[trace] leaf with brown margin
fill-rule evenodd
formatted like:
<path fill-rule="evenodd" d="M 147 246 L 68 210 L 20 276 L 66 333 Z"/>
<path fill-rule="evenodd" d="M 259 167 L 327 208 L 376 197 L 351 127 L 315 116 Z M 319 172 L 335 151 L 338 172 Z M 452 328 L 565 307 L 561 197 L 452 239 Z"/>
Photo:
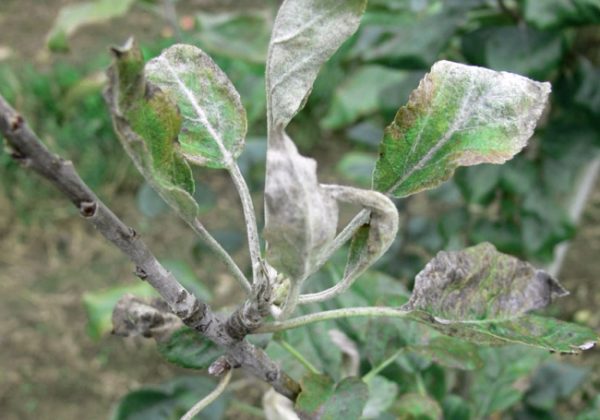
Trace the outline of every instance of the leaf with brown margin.
<path fill-rule="evenodd" d="M 550 91 L 550 84 L 536 82 L 518 75 L 445 61 L 438 61 L 411 95 L 408 104 L 400 109 L 391 125 L 386 129 L 373 177 L 374 188 L 401 198 L 434 187 L 449 179 L 457 167 L 475 165 L 483 163 L 502 163 L 510 159 L 526 145 L 545 107 Z"/>
<path fill-rule="evenodd" d="M 566 295 L 567 291 L 551 276 L 516 258 L 499 252 L 488 242 L 457 252 L 440 252 L 417 276 L 411 299 L 401 309 L 411 311 L 408 317 L 430 325 L 445 334 L 458 337 L 477 344 L 494 345 L 517 343 L 563 353 L 574 353 L 594 347 L 598 340 L 598 333 L 586 327 L 550 318 L 526 314 L 532 310 L 543 308 L 555 298 Z"/>
<path fill-rule="evenodd" d="M 181 116 L 175 103 L 160 89 L 146 80 L 144 74 L 144 62 L 140 49 L 131 38 L 123 47 L 113 48 L 114 62 L 109 71 L 109 84 L 104 94 L 109 106 L 115 129 L 123 146 L 140 172 L 148 182 L 170 206 L 174 208 L 185 220 L 193 220 L 197 215 L 198 207 L 192 195 L 194 191 L 194 182 L 190 168 L 179 152 L 178 136 L 181 128 Z"/>

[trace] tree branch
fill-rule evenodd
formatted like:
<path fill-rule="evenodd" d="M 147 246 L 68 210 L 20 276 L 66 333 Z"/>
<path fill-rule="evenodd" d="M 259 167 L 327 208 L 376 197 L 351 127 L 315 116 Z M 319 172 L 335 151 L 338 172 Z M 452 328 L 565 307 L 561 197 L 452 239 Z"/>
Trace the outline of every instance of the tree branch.
<path fill-rule="evenodd" d="M 26 167 L 30 168 L 48 180 L 68 198 L 79 210 L 81 215 L 89 222 L 107 239 L 120 249 L 136 266 L 136 274 L 154 287 L 176 315 L 186 324 L 225 350 L 233 367 L 241 367 L 246 371 L 270 384 L 280 393 L 293 400 L 298 396 L 301 387 L 283 372 L 263 351 L 244 340 L 238 340 L 230 336 L 225 327 L 225 322 L 216 315 L 207 304 L 199 300 L 179 283 L 174 276 L 161 265 L 135 231 L 123 223 L 91 190 L 82 180 L 71 163 L 50 152 L 17 112 L 0 96 L 0 132 L 6 139 L 12 150 L 12 156 Z"/>

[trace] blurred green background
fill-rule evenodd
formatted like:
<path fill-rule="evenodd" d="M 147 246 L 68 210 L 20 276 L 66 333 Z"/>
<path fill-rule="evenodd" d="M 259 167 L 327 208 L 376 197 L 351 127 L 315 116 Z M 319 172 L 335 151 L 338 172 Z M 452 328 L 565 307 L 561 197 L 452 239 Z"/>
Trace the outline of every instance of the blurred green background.
<path fill-rule="evenodd" d="M 457 249 L 483 241 L 493 242 L 500 250 L 553 269 L 572 295 L 548 309 L 553 315 L 600 329 L 600 289 L 596 285 L 600 267 L 600 185 L 596 180 L 600 137 L 600 5 L 597 0 L 371 0 L 360 29 L 323 69 L 306 107 L 288 129 L 303 153 L 318 160 L 321 180 L 368 187 L 382 131 L 434 61 L 445 59 L 514 72 L 553 83 L 552 102 L 528 148 L 506 166 L 486 165 L 460 169 L 452 181 L 433 191 L 397 203 L 402 216 L 401 233 L 389 253 L 376 265 L 376 270 L 410 289 L 414 275 L 441 249 Z M 134 34 L 148 59 L 176 41 L 196 44 L 212 55 L 239 90 L 249 117 L 249 136 L 240 164 L 261 215 L 265 151 L 264 59 L 277 1 L 143 0 L 99 0 L 72 10 L 64 7 L 88 3 L 65 0 L 2 0 L 0 7 L 0 92 L 23 113 L 48 146 L 73 161 L 83 178 L 116 213 L 141 233 L 159 258 L 219 307 L 234 305 L 241 294 L 233 280 L 146 184 L 130 163 L 114 135 L 101 94 L 109 48 Z M 123 395 L 143 385 L 160 383 L 191 372 L 175 368 L 160 358 L 151 342 L 109 336 L 110 302 L 129 287 L 144 294 L 128 261 L 78 218 L 76 210 L 44 182 L 18 166 L 4 150 L 0 154 L 0 418 L 10 419 L 47 418 L 106 418 Z M 426 379 L 427 392 L 447 418 L 600 419 L 600 354 L 592 351 L 578 357 L 538 357 L 521 348 L 485 352 L 486 368 L 468 374 L 430 364 L 410 373 Z M 249 268 L 237 199 L 225 173 L 200 169 L 195 172 L 204 223 L 245 268 Z M 260 418 L 261 388 L 240 375 L 232 392 L 207 418 Z M 195 383 L 196 378 L 168 389 L 210 389 L 210 382 Z M 573 241 L 565 254 L 557 249 L 564 241 Z"/>

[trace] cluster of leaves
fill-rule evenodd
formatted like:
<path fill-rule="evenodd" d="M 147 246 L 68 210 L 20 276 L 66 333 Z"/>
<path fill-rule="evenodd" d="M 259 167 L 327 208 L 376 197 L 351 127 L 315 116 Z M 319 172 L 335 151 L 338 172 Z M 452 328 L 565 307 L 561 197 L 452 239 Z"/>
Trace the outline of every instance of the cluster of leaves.
<path fill-rule="evenodd" d="M 508 160 L 524 146 L 542 109 L 536 98 L 548 91 L 543 85 L 533 85 L 524 79 L 443 62 L 437 63 L 383 135 L 383 125 L 438 56 L 556 81 L 558 93 L 539 147 L 506 167 L 485 166 L 462 169 L 457 181 L 462 200 L 451 186 L 435 193 L 434 199 L 453 206 L 437 227 L 428 220 L 411 220 L 406 227 L 408 235 L 399 248 L 425 232 L 427 251 L 457 247 L 486 238 L 510 253 L 548 259 L 555 244 L 573 233 L 564 209 L 580 165 L 595 137 L 592 119 L 597 113 L 597 68 L 576 48 L 585 31 L 570 27 L 597 22 L 597 9 L 583 1 L 574 10 L 557 3 L 552 12 L 537 10 L 533 0 L 510 5 L 511 13 L 486 0 L 401 2 L 372 0 L 359 32 L 335 55 L 318 80 L 304 114 L 288 127 L 291 135 L 304 147 L 329 130 L 342 131 L 363 150 L 346 155 L 337 167 L 357 182 L 370 184 L 374 167 L 373 188 L 402 197 L 439 185 L 459 166 Z M 370 418 L 419 417 L 482 418 L 512 406 L 526 394 L 526 407 L 549 412 L 557 398 L 568 394 L 583 376 L 576 369 L 550 364 L 541 369 L 528 391 L 512 386 L 542 362 L 547 352 L 525 351 L 520 347 L 481 350 L 473 344 L 521 343 L 566 353 L 597 339 L 594 332 L 523 313 L 546 305 L 551 297 L 564 292 L 552 279 L 497 253 L 493 247 L 484 245 L 459 253 L 441 254 L 418 275 L 412 297 L 384 275 L 374 273 L 353 288 L 352 293 L 302 307 L 307 313 L 325 309 L 369 305 L 404 306 L 414 320 L 358 321 L 342 320 L 278 334 L 267 350 L 285 363 L 284 350 L 291 345 L 304 359 L 303 390 L 296 409 L 326 418 L 330 412 Z M 181 110 L 184 121 L 139 121 L 134 113 L 162 112 L 170 106 L 158 93 L 149 104 L 119 103 L 137 134 L 145 132 L 151 160 L 129 149 L 150 184 L 186 217 L 195 217 L 198 211 L 191 202 L 190 177 L 177 168 L 186 167 L 171 150 L 153 147 L 161 140 L 156 132 L 176 133 L 180 125 L 198 118 L 184 97 L 173 91 L 161 60 L 184 67 L 178 78 L 191 89 L 196 88 L 188 75 L 206 71 L 210 82 L 223 78 L 203 54 L 177 46 L 146 67 L 148 79 L 167 92 Z M 265 103 L 262 76 L 269 30 L 269 13 L 199 17 L 198 43 L 229 71 L 245 102 L 250 132 L 261 133 Z M 308 69 L 298 71 L 301 86 L 284 84 L 278 99 L 279 80 L 266 83 L 270 93 L 271 142 L 288 151 L 270 163 L 288 160 L 308 180 L 315 175 L 282 131 L 306 98 L 318 69 L 311 62 Z M 304 281 L 327 239 L 318 237 L 294 260 L 286 246 L 297 250 L 299 238 L 278 243 L 279 226 L 267 227 L 266 236 L 271 244 L 270 263 L 290 277 Z M 159 345 L 165 358 L 187 367 L 204 368 L 218 356 L 183 330 Z M 230 158 L 239 157 L 244 131 L 236 122 L 240 100 L 211 85 L 211 98 L 228 104 L 221 109 L 234 124 L 222 132 Z M 456 301 L 451 292 L 469 289 L 452 281 L 460 277 L 481 286 L 495 266 L 525 274 L 523 283 L 500 284 Z M 180 137 L 183 156 L 192 162 L 217 167 L 228 164 L 221 149 Z M 519 308 L 495 306 L 495 302 L 511 298 L 536 282 L 540 299 Z M 544 376 L 568 368 L 574 379 L 563 387 L 544 387 Z M 332 211 L 315 181 L 311 202 L 328 214 Z M 457 369 L 474 370 L 470 386 L 460 390 Z M 388 271 L 407 276 L 423 263 L 417 260 L 413 268 L 402 259 L 403 268 Z M 184 132 L 206 137 L 205 124 L 187 126 Z M 356 236 L 351 254 L 360 256 L 367 241 Z M 443 272 L 449 266 L 464 267 L 465 259 L 472 272 Z M 332 286 L 322 279 L 310 281 L 316 291 Z M 261 147 L 248 158 L 248 169 L 260 160 Z M 368 149 L 378 145 L 383 136 L 379 161 Z M 567 134 L 578 140 L 565 145 L 556 139 Z M 295 62 L 283 40 L 284 62 Z M 286 215 L 272 207 L 270 221 Z M 286 366 L 300 378 L 300 364 Z M 356 14 L 365 5 L 360 1 L 351 2 Z M 440 273 L 451 281 L 437 285 Z M 338 88 L 330 81 L 346 78 Z M 277 192 L 267 181 L 267 194 Z M 379 266 L 391 265 L 397 254 Z M 294 44 L 294 55 L 304 51 Z M 506 50 L 516 45 L 524 51 Z M 300 22 L 311 22 L 299 13 Z M 266 36 L 242 36 L 250 32 Z M 467 104 L 478 112 L 466 112 Z M 523 232 L 512 237 L 505 232 Z M 562 181 L 556 182 L 557 167 Z"/>

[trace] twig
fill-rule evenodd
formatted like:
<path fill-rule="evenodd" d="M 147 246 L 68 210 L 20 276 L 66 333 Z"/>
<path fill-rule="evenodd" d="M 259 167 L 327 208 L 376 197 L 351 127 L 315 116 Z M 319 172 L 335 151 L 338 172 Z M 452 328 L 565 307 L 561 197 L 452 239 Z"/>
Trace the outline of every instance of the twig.
<path fill-rule="evenodd" d="M 206 303 L 198 299 L 181 285 L 172 274 L 161 265 L 135 231 L 123 223 L 91 190 L 82 180 L 71 163 L 50 152 L 17 112 L 0 96 L 0 131 L 12 149 L 12 157 L 48 180 L 66 196 L 79 210 L 81 215 L 88 221 L 106 238 L 116 246 L 136 264 L 136 274 L 154 287 L 174 312 L 184 323 L 224 349 L 235 367 L 240 366 L 246 371 L 273 386 L 276 391 L 295 401 L 300 391 L 300 385 L 287 376 L 263 351 L 245 340 L 236 340 L 227 333 L 224 323 L 211 309 Z"/>
<path fill-rule="evenodd" d="M 222 378 L 218 385 L 212 392 L 202 399 L 195 404 L 185 415 L 181 417 L 181 420 L 191 420 L 201 411 L 217 399 L 225 390 L 231 378 L 233 369 L 229 369 Z"/>

